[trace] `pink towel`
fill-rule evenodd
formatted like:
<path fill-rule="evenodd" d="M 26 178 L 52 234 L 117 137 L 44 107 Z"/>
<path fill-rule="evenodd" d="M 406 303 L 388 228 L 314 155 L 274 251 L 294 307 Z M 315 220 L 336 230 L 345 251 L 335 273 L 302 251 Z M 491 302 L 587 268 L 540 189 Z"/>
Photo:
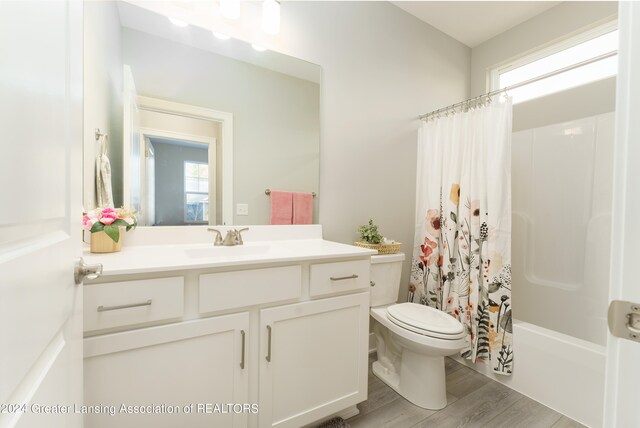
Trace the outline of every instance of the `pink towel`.
<path fill-rule="evenodd" d="M 306 192 L 293 192 L 293 224 L 312 224 L 313 212 L 313 197 L 312 193 Z"/>
<path fill-rule="evenodd" d="M 276 191 L 271 191 L 270 198 L 271 207 L 270 216 L 270 221 L 272 225 L 279 225 L 292 224 L 293 216 L 293 196 L 292 192 Z"/>

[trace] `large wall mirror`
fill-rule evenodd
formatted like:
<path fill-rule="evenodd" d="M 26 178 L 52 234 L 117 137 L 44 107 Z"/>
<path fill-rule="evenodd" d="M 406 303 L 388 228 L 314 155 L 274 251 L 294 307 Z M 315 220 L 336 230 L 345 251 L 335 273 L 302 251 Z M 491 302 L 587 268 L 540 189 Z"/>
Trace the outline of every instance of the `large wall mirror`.
<path fill-rule="evenodd" d="M 319 122 L 320 66 L 269 50 L 257 51 L 251 44 L 234 39 L 220 40 L 209 29 L 177 25 L 153 8 L 124 1 L 87 2 L 85 9 L 85 104 L 84 209 L 96 207 L 95 158 L 105 141 L 96 141 L 93 130 L 108 134 L 107 151 L 111 164 L 114 205 L 136 208 L 141 226 L 217 224 L 270 224 L 270 198 L 266 189 L 313 193 L 313 222 L 318 222 L 319 188 Z"/>

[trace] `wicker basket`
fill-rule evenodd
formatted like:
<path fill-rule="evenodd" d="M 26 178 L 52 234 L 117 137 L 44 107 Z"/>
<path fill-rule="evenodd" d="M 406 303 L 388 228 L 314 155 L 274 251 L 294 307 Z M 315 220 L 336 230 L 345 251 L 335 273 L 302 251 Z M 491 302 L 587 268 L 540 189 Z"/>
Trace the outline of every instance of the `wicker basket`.
<path fill-rule="evenodd" d="M 365 248 L 375 250 L 380 254 L 397 254 L 400 250 L 401 243 L 398 242 L 389 244 L 372 244 L 362 241 L 358 241 L 353 243 L 355 244 L 353 245 Z"/>

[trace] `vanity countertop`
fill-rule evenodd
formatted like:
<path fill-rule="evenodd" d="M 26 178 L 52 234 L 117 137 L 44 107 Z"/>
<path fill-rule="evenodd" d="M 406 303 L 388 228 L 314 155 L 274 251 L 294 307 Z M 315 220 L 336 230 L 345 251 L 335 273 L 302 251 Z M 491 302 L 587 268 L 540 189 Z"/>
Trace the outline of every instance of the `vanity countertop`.
<path fill-rule="evenodd" d="M 256 264 L 298 262 L 308 260 L 319 260 L 340 257 L 353 257 L 375 255 L 376 251 L 321 239 L 297 239 L 295 240 L 283 240 L 248 242 L 243 245 L 230 247 L 214 246 L 210 243 L 206 244 L 158 245 L 140 245 L 125 247 L 119 252 L 106 254 L 92 254 L 86 248 L 83 257 L 88 264 L 100 263 L 103 265 L 103 277 L 107 276 L 193 269 L 214 268 Z"/>

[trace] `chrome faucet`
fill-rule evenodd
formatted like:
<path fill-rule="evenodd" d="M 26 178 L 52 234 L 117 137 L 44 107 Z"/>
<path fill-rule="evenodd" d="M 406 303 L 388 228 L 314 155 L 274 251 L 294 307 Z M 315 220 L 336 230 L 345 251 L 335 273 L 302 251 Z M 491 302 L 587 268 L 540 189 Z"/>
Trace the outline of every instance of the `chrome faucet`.
<path fill-rule="evenodd" d="M 209 228 L 208 230 L 217 233 L 214 242 L 214 246 L 230 246 L 243 245 L 243 241 L 241 233 L 249 229 L 250 228 L 234 229 L 229 229 L 223 239 L 220 231 L 214 228 Z"/>

